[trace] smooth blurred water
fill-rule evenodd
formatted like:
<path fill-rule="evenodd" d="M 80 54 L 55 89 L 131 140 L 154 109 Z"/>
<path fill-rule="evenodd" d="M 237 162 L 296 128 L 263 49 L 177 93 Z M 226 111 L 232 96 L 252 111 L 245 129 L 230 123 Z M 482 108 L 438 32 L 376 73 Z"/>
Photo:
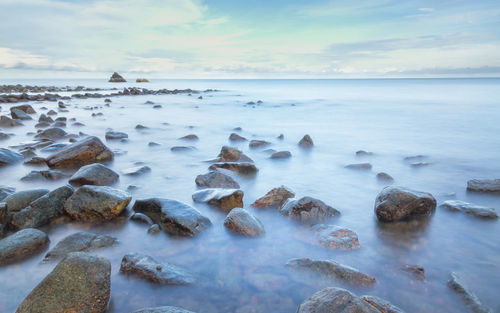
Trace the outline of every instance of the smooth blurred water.
<path fill-rule="evenodd" d="M 109 166 L 118 172 L 141 160 L 153 169 L 151 173 L 138 177 L 121 176 L 115 187 L 125 189 L 130 185 L 140 186 L 133 194 L 134 200 L 156 196 L 179 200 L 194 206 L 213 221 L 213 227 L 196 238 L 180 239 L 165 235 L 151 236 L 146 233 L 147 227 L 123 220 L 103 225 L 70 224 L 47 227 L 52 247 L 61 239 L 77 230 L 88 229 L 97 233 L 108 233 L 120 238 L 120 246 L 93 252 L 109 258 L 112 264 L 112 293 L 109 312 L 129 312 L 144 307 L 174 304 L 197 312 L 294 312 L 302 301 L 325 286 L 341 286 L 361 295 L 367 294 L 380 296 L 409 312 L 468 312 L 459 297 L 448 289 L 446 284 L 450 271 L 458 272 L 481 300 L 495 311 L 500 311 L 499 291 L 500 271 L 499 221 L 486 221 L 438 208 L 428 221 L 406 225 L 385 225 L 377 222 L 373 210 L 375 197 L 385 185 L 376 181 L 375 174 L 383 170 L 393 176 L 396 184 L 432 193 L 440 203 L 448 199 L 457 199 L 500 209 L 500 195 L 466 193 L 466 181 L 475 178 L 500 178 L 500 79 L 403 79 L 398 80 L 157 80 L 144 84 L 128 83 L 114 84 L 96 80 L 42 80 L 0 81 L 0 84 L 18 83 L 35 85 L 76 86 L 107 88 L 137 86 L 152 89 L 217 89 L 217 92 L 203 93 L 203 99 L 186 95 L 136 96 L 114 97 L 110 107 L 104 107 L 103 99 L 70 100 L 69 113 L 58 114 L 85 123 L 85 127 L 73 127 L 69 121 L 67 132 L 95 135 L 103 139 L 107 128 L 129 133 L 129 143 L 107 141 L 108 147 L 128 151 L 123 155 L 118 155 Z M 245 193 L 243 205 L 262 221 L 266 229 L 265 236 L 258 238 L 241 238 L 230 233 L 223 226 L 224 213 L 214 208 L 192 202 L 191 196 L 197 189 L 194 180 L 196 175 L 206 173 L 209 165 L 206 161 L 217 156 L 222 146 L 227 144 L 240 148 L 253 159 L 260 170 L 254 179 L 233 175 Z M 342 252 L 309 245 L 300 240 L 303 227 L 283 217 L 275 210 L 256 210 L 249 205 L 270 189 L 285 184 L 299 196 L 314 196 L 341 210 L 342 216 L 329 222 L 357 231 L 362 248 L 356 251 Z M 142 252 L 162 261 L 182 265 L 197 273 L 203 280 L 193 287 L 156 286 L 118 273 L 121 259 L 126 252 Z M 356 288 L 333 281 L 299 279 L 283 266 L 288 259 L 299 257 L 335 260 L 377 277 L 377 284 L 371 288 Z M 0 268 L 0 311 L 13 312 L 28 294 L 56 264 L 40 264 L 43 253 L 27 261 Z M 66 181 L 35 183 L 18 181 L 34 168 L 20 164 L 1 168 L 0 185 L 9 185 L 21 190 L 42 187 L 53 189 Z M 272 160 L 260 149 L 248 149 L 248 143 L 232 144 L 227 139 L 234 127 L 242 127 L 241 135 L 250 139 L 264 139 L 272 142 L 271 149 L 292 151 L 290 160 Z M 23 127 L 2 130 L 16 135 L 0 143 L 2 148 L 33 139 L 25 133 L 35 131 L 35 121 L 27 121 Z M 400 268 L 405 264 L 417 264 L 425 267 L 426 280 L 420 283 Z M 428 166 L 414 169 L 403 157 L 425 154 Z M 309 151 L 300 150 L 297 143 L 304 134 L 310 134 L 316 146 Z M 372 171 L 357 171 L 344 168 L 346 164 L 368 162 L 374 165 Z M 194 144 L 196 151 L 183 153 L 170 152 L 170 147 Z M 56 102 L 30 102 L 39 115 L 41 106 L 56 110 Z M 183 142 L 177 139 L 192 132 L 201 138 L 197 143 Z M 373 151 L 373 156 L 356 157 L 355 150 Z M 149 100 L 162 105 L 160 110 L 144 103 Z M 138 131 L 134 128 L 138 123 L 150 128 Z M 245 105 L 250 101 L 263 100 L 261 105 Z M 2 104 L 1 114 L 7 114 L 9 105 Z M 103 117 L 91 117 L 95 112 L 103 112 Z M 147 147 L 152 140 L 162 146 Z M 275 139 L 283 132 L 285 140 Z M 97 105 L 97 110 L 84 110 Z"/>

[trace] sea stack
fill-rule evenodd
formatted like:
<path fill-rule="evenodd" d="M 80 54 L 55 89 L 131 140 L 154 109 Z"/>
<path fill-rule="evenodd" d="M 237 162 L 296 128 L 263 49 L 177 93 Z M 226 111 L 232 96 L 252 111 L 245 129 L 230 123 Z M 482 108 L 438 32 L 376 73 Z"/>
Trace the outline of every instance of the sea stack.
<path fill-rule="evenodd" d="M 126 82 L 126 81 L 121 75 L 116 72 L 115 71 L 109 80 L 109 82 Z"/>

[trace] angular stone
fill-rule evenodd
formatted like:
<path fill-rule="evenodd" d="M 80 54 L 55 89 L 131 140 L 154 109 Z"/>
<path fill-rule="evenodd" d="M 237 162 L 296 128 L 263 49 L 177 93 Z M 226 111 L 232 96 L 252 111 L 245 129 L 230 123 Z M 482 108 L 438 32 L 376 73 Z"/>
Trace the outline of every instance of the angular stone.
<path fill-rule="evenodd" d="M 378 194 L 375 203 L 375 212 L 378 219 L 384 222 L 390 222 L 402 220 L 417 215 L 428 215 L 435 210 L 436 204 L 435 198 L 429 193 L 415 191 L 404 187 L 394 186 L 386 187 Z"/>
<path fill-rule="evenodd" d="M 65 138 L 68 135 L 67 132 L 60 128 L 56 127 L 51 127 L 53 128 L 48 128 L 42 131 L 34 137 L 44 139 L 57 140 Z"/>
<path fill-rule="evenodd" d="M 48 246 L 49 242 L 48 236 L 43 232 L 39 230 L 31 228 L 21 230 L 7 237 L 0 240 L 0 266 L 12 263 L 26 258 L 40 252 Z"/>
<path fill-rule="evenodd" d="M 287 199 L 282 205 L 279 210 L 281 214 L 287 216 L 292 219 L 299 221 L 306 222 L 316 222 L 323 221 L 340 214 L 340 212 L 334 208 L 326 204 L 321 200 L 310 197 L 304 197 L 299 199 L 291 198 Z"/>
<path fill-rule="evenodd" d="M 107 247 L 114 245 L 118 243 L 118 239 L 114 237 L 107 235 L 99 235 L 91 233 L 85 232 L 78 232 L 73 234 L 66 237 L 57 243 L 56 246 L 47 253 L 44 258 L 44 261 L 50 261 L 62 258 L 68 254 L 72 252 L 83 252 L 88 251 L 93 249 L 97 249 Z"/>
<path fill-rule="evenodd" d="M 386 182 L 390 182 L 394 181 L 393 177 L 388 174 L 384 172 L 381 172 L 377 174 L 376 177 L 379 181 Z"/>
<path fill-rule="evenodd" d="M 114 72 L 111 77 L 110 76 L 109 82 L 126 82 L 126 81 L 121 75 L 116 72 Z"/>
<path fill-rule="evenodd" d="M 199 137 L 197 135 L 193 134 L 190 134 L 179 138 L 179 140 L 184 140 L 195 141 L 199 140 Z"/>
<path fill-rule="evenodd" d="M 224 162 L 226 163 L 217 163 L 213 164 L 208 168 L 211 170 L 216 170 L 220 168 L 232 171 L 242 175 L 251 175 L 255 174 L 258 170 L 256 166 L 252 163 L 244 162 L 237 162 L 233 163 L 229 162 Z"/>
<path fill-rule="evenodd" d="M 458 200 L 447 200 L 442 203 L 439 207 L 445 208 L 451 211 L 457 211 L 461 212 L 477 217 L 487 219 L 498 219 L 498 215 L 494 208 L 485 207 Z"/>
<path fill-rule="evenodd" d="M 103 162 L 113 160 L 113 152 L 106 147 L 97 137 L 88 137 L 66 147 L 46 158 L 48 166 L 52 168 L 74 168 L 98 162 Z"/>
<path fill-rule="evenodd" d="M 22 111 L 27 114 L 35 114 L 36 112 L 31 105 L 27 104 L 23 104 L 25 105 L 12 106 L 10 109 L 10 110 L 17 109 Z"/>
<path fill-rule="evenodd" d="M 312 138 L 308 135 L 307 134 L 299 141 L 298 145 L 304 148 L 310 148 L 314 146 L 314 144 Z"/>
<path fill-rule="evenodd" d="M 256 200 L 252 205 L 257 208 L 263 208 L 276 207 L 280 206 L 289 198 L 295 197 L 295 193 L 285 186 L 280 186 L 282 187 L 273 188 L 262 197 Z"/>
<path fill-rule="evenodd" d="M 246 210 L 242 208 L 234 208 L 229 212 L 224 221 L 224 226 L 230 230 L 245 236 L 258 236 L 262 235 L 265 231 L 264 226 L 258 218 L 251 214 Z"/>
<path fill-rule="evenodd" d="M 14 187 L 4 186 L 0 185 L 0 202 L 8 196 L 16 192 Z"/>
<path fill-rule="evenodd" d="M 280 151 L 272 154 L 270 158 L 273 159 L 283 159 L 290 158 L 292 156 L 291 152 L 287 151 Z"/>
<path fill-rule="evenodd" d="M 240 185 L 233 179 L 231 177 L 216 171 L 212 171 L 202 175 L 198 175 L 195 180 L 196 184 L 201 187 L 216 188 L 234 188 L 239 189 Z"/>
<path fill-rule="evenodd" d="M 9 127 L 21 126 L 23 125 L 22 123 L 12 119 L 10 117 L 3 115 L 1 116 L 0 117 L 0 127 L 4 127 L 2 128 Z"/>
<path fill-rule="evenodd" d="M 385 313 L 404 313 L 404 311 L 385 300 L 375 296 L 368 296 L 366 295 L 361 297 L 361 300 L 369 304 L 377 310 L 376 312 Z"/>
<path fill-rule="evenodd" d="M 84 185 L 100 185 L 98 186 L 110 185 L 117 181 L 120 176 L 115 172 L 109 168 L 99 163 L 94 163 L 82 167 L 69 179 L 69 183 L 73 185 L 79 186 Z"/>
<path fill-rule="evenodd" d="M 231 133 L 229 137 L 229 140 L 232 141 L 247 141 L 247 139 L 235 133 Z"/>
<path fill-rule="evenodd" d="M 118 140 L 128 138 L 128 136 L 126 133 L 120 132 L 108 131 L 107 133 L 106 131 L 105 138 L 108 140 Z"/>
<path fill-rule="evenodd" d="M 469 180 L 467 183 L 467 190 L 471 191 L 482 192 L 489 192 L 496 193 L 500 192 L 500 179 L 472 179 L 474 180 Z"/>
<path fill-rule="evenodd" d="M 328 287 L 317 292 L 303 302 L 298 308 L 297 313 L 390 313 L 388 312 L 380 311 L 376 309 L 368 303 L 362 300 L 358 297 L 345 289 L 333 287 Z"/>
<path fill-rule="evenodd" d="M 207 203 L 214 206 L 227 211 L 237 207 L 243 207 L 243 191 L 236 189 L 210 188 L 195 192 L 192 196 L 193 201 Z"/>

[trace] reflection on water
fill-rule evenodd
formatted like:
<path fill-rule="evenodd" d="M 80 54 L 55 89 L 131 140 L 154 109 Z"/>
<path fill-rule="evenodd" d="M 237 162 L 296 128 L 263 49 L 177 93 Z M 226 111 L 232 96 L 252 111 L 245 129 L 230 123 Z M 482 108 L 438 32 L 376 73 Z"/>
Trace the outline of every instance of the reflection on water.
<path fill-rule="evenodd" d="M 118 172 L 143 161 L 152 171 L 138 178 L 122 175 L 114 187 L 126 190 L 131 184 L 134 199 L 158 196 L 182 201 L 195 207 L 212 220 L 213 226 L 195 238 L 172 238 L 165 234 L 147 235 L 147 226 L 128 221 L 126 215 L 109 224 L 91 225 L 61 222 L 46 228 L 51 240 L 51 248 L 61 239 L 74 232 L 84 230 L 118 237 L 121 244 L 93 252 L 110 259 L 112 266 L 112 284 L 110 312 L 129 312 L 143 307 L 174 305 L 198 312 L 294 312 L 302 301 L 323 287 L 332 286 L 344 287 L 359 295 L 368 294 L 382 297 L 410 312 L 467 312 L 459 298 L 447 289 L 446 282 L 451 271 L 459 272 L 482 301 L 499 312 L 500 250 L 498 221 L 483 221 L 437 208 L 435 213 L 427 218 L 392 224 L 377 223 L 373 210 L 375 198 L 384 185 L 375 178 L 376 173 L 383 171 L 394 177 L 396 184 L 432 193 L 440 203 L 450 197 L 500 209 L 500 196 L 465 192 L 466 180 L 473 178 L 491 178 L 500 172 L 500 125 L 499 80 L 424 80 L 212 81 L 180 81 L 152 81 L 148 89 L 170 88 L 217 89 L 222 91 L 204 94 L 202 100 L 185 95 L 143 96 L 113 98 L 110 107 L 105 107 L 102 99 L 75 99 L 68 102 L 69 113 L 58 114 L 85 123 L 84 127 L 67 126 L 68 133 L 82 132 L 103 138 L 107 128 L 128 133 L 129 142 L 111 141 L 105 142 L 110 148 L 122 151 L 109 166 Z M 249 149 L 248 142 L 231 143 L 253 159 L 260 170 L 253 178 L 231 174 L 245 193 L 243 205 L 263 222 L 267 234 L 258 238 L 241 238 L 227 231 L 223 225 L 224 213 L 205 204 L 191 202 L 191 194 L 196 191 L 195 176 L 208 172 L 209 160 L 215 158 L 235 127 L 241 127 L 239 134 L 249 139 L 263 139 L 273 143 L 264 149 Z M 330 250 L 299 239 L 307 234 L 304 227 L 283 217 L 274 209 L 254 209 L 250 204 L 271 189 L 281 185 L 291 188 L 298 197 L 309 196 L 319 198 L 343 213 L 327 223 L 351 229 L 358 233 L 361 249 L 350 251 Z M 121 258 L 128 252 L 144 253 L 160 261 L 180 265 L 195 272 L 201 281 L 193 286 L 157 286 L 119 273 Z M 0 312 L 13 312 L 24 298 L 54 267 L 54 263 L 41 264 L 42 254 L 28 260 L 0 268 Z M 302 276 L 285 268 L 285 264 L 290 258 L 330 259 L 355 268 L 378 279 L 374 287 L 355 287 L 333 280 Z M 37 167 L 18 165 L 1 168 L 0 184 L 12 186 L 20 190 L 42 187 L 52 189 L 65 182 L 23 182 L 18 179 Z M 34 130 L 35 121 L 25 121 L 25 126 L 6 130 L 16 135 L 0 143 L 5 147 L 32 140 L 26 133 Z M 417 280 L 402 269 L 407 263 L 425 267 L 425 281 Z M 291 151 L 292 158 L 284 160 L 272 160 L 263 150 L 268 148 Z M 413 168 L 404 157 L 424 154 L 430 165 Z M 301 150 L 296 144 L 307 132 L 316 144 L 310 151 Z M 370 162 L 373 167 L 369 172 L 346 169 L 345 164 Z M 42 106 L 56 110 L 57 103 L 37 102 L 32 104 L 39 114 Z M 184 145 L 194 145 L 196 150 L 174 153 L 169 148 Z M 97 81 L 75 81 L 74 85 L 109 87 Z M 195 133 L 200 141 L 186 143 L 177 138 Z M 362 149 L 375 154 L 361 157 L 354 154 Z M 46 82 L 36 84 L 72 85 L 72 82 Z M 247 106 L 246 102 L 263 100 L 261 105 Z M 146 100 L 163 106 L 155 110 Z M 137 124 L 145 125 L 147 129 L 134 129 Z M 3 104 L 1 113 L 5 114 L 9 107 Z M 157 142 L 160 146 L 148 146 L 148 142 Z M 275 138 L 283 132 L 284 140 Z M 89 111 L 84 107 L 99 107 Z"/>

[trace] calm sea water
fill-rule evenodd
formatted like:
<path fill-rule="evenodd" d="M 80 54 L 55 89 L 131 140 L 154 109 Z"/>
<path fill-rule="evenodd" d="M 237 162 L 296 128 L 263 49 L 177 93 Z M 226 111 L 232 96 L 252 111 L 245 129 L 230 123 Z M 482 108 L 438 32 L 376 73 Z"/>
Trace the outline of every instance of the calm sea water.
<path fill-rule="evenodd" d="M 214 226 L 196 238 L 176 239 L 163 234 L 151 236 L 146 233 L 147 227 L 124 221 L 100 225 L 69 224 L 46 227 L 52 247 L 65 236 L 80 230 L 112 234 L 121 240 L 118 246 L 93 252 L 109 258 L 112 264 L 112 288 L 109 312 L 129 312 L 143 307 L 172 305 L 198 312 L 295 312 L 298 305 L 315 292 L 327 286 L 344 287 L 359 295 L 370 294 L 385 298 L 408 312 L 468 312 L 459 297 L 448 289 L 446 282 L 451 271 L 458 272 L 483 303 L 499 313 L 500 269 L 500 222 L 479 220 L 469 216 L 440 209 L 426 222 L 401 225 L 386 225 L 378 223 L 373 212 L 374 200 L 384 185 L 376 180 L 375 174 L 383 170 L 393 176 L 396 184 L 432 193 L 439 203 L 448 199 L 457 199 L 500 209 L 500 195 L 466 193 L 466 181 L 475 178 L 500 178 L 500 79 L 403 79 L 399 80 L 154 80 L 147 84 L 113 84 L 98 80 L 32 80 L 0 81 L 0 84 L 18 83 L 22 84 L 111 88 L 136 85 L 150 89 L 168 88 L 217 89 L 218 93 L 205 93 L 200 101 L 197 96 L 177 95 L 113 97 L 111 107 L 104 107 L 103 99 L 71 100 L 70 113 L 58 114 L 81 121 L 87 126 L 76 129 L 69 122 L 67 132 L 95 135 L 103 139 L 107 128 L 129 133 L 129 143 L 107 142 L 108 147 L 124 150 L 126 154 L 117 156 L 109 166 L 118 172 L 140 161 L 152 168 L 151 174 L 133 178 L 122 176 L 115 187 L 125 189 L 130 185 L 140 186 L 133 194 L 134 200 L 156 196 L 183 201 L 195 207 L 212 220 Z M 222 146 L 230 144 L 241 149 L 255 161 L 260 170 L 254 179 L 233 175 L 245 193 L 244 206 L 262 221 L 266 229 L 265 237 L 247 239 L 232 235 L 222 226 L 225 214 L 214 208 L 192 202 L 191 196 L 197 189 L 194 180 L 197 175 L 206 173 L 209 165 L 205 161 L 216 157 Z M 302 227 L 280 215 L 276 210 L 257 210 L 249 205 L 269 189 L 285 184 L 299 196 L 314 196 L 340 210 L 342 215 L 329 223 L 349 228 L 357 232 L 362 248 L 356 251 L 341 252 L 310 245 L 299 240 Z M 199 284 L 189 287 L 157 286 L 119 274 L 120 259 L 128 252 L 142 252 L 163 261 L 185 266 L 203 278 Z M 13 312 L 28 293 L 51 271 L 55 264 L 41 264 L 42 254 L 25 261 L 0 268 L 0 312 Z M 299 257 L 334 260 L 356 268 L 377 278 L 377 284 L 370 288 L 356 288 L 333 281 L 299 279 L 284 267 L 287 260 Z M 18 179 L 34 169 L 21 164 L 0 169 L 0 185 L 14 186 L 19 190 L 43 187 L 53 189 L 66 181 L 36 183 L 22 182 Z M 227 138 L 234 127 L 242 127 L 241 136 L 271 141 L 273 150 L 291 150 L 292 159 L 276 161 L 260 150 L 248 149 L 248 143 L 232 144 Z M 27 121 L 23 127 L 5 130 L 16 135 L 0 143 L 4 148 L 33 138 L 26 133 L 34 131 L 35 121 Z M 170 147 L 187 144 L 176 139 L 192 132 L 200 137 L 192 153 L 172 153 Z M 425 267 L 426 281 L 417 281 L 400 268 L 405 264 L 417 264 Z M 414 169 L 403 158 L 423 154 L 430 165 Z M 304 134 L 310 134 L 316 146 L 310 151 L 299 150 L 297 143 Z M 355 171 L 344 168 L 346 164 L 368 162 L 374 165 L 372 171 Z M 57 108 L 54 102 L 31 102 L 38 113 L 40 107 Z M 360 149 L 373 152 L 373 156 L 357 157 L 354 153 Z M 162 105 L 161 110 L 145 104 L 148 100 Z M 264 103 L 254 106 L 245 104 L 258 99 Z M 149 129 L 136 131 L 136 124 L 146 125 Z M 9 105 L 2 104 L 1 114 L 7 114 Z M 148 148 L 149 141 L 160 143 L 158 147 Z M 98 110 L 85 110 L 85 106 L 99 106 Z M 94 112 L 103 112 L 102 117 L 90 117 Z M 282 133 L 286 138 L 281 141 L 275 138 Z"/>

